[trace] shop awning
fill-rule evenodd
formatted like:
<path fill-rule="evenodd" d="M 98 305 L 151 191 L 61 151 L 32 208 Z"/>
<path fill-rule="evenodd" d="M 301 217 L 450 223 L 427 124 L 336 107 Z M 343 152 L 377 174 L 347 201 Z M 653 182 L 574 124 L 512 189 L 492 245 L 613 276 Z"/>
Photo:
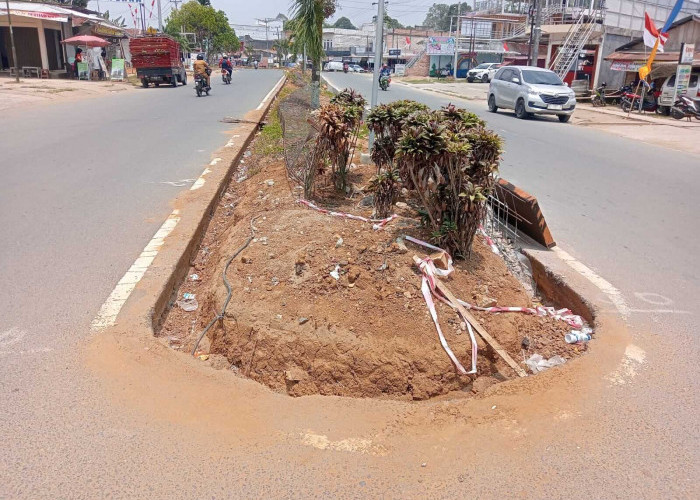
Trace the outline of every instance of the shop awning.
<path fill-rule="evenodd" d="M 604 59 L 611 62 L 611 69 L 615 71 L 635 72 L 646 63 L 648 57 L 648 53 L 638 52 L 613 52 Z M 674 71 L 669 72 L 669 68 L 675 68 L 679 57 L 679 52 L 666 52 L 662 53 L 657 53 L 653 65 L 652 77 L 660 76 L 659 71 L 662 67 L 666 69 L 663 73 L 671 73 Z M 696 54 L 693 64 L 696 67 L 700 66 L 700 54 Z"/>
<path fill-rule="evenodd" d="M 64 15 L 59 13 L 49 12 L 33 11 L 25 10 L 16 10 L 11 8 L 10 12 L 12 16 L 16 16 L 34 18 L 38 19 L 49 20 L 59 22 L 68 22 L 68 17 Z M 0 8 L 0 16 L 7 16 L 7 10 L 4 8 Z"/>

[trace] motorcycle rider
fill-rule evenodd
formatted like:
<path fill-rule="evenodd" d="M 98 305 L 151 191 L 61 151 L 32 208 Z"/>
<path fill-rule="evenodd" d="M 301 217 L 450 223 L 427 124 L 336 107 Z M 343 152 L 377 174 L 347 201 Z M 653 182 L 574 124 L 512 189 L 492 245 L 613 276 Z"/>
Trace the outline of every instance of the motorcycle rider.
<path fill-rule="evenodd" d="M 223 57 L 219 65 L 223 71 L 227 71 L 231 76 L 233 68 L 231 62 L 228 57 L 227 55 L 223 55 Z"/>
<path fill-rule="evenodd" d="M 201 53 L 197 55 L 197 60 L 193 64 L 194 71 L 195 75 L 200 75 L 205 81 L 207 86 L 207 90 L 211 90 L 210 83 L 210 78 L 209 74 L 211 70 L 208 64 L 204 61 L 204 57 Z"/>
<path fill-rule="evenodd" d="M 391 74 L 391 71 L 389 67 L 385 64 L 384 63 L 381 69 L 380 68 L 379 77 L 380 82 L 382 78 L 385 77 L 389 78 Z"/>

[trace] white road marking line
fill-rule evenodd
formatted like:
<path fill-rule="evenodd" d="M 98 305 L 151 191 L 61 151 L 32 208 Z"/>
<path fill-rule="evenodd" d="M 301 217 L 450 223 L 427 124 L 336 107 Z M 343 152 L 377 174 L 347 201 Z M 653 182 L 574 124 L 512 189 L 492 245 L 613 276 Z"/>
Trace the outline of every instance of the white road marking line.
<path fill-rule="evenodd" d="M 273 87 L 270 91 L 261 102 L 256 109 L 256 110 L 260 110 L 268 100 L 271 96 L 280 83 L 284 80 L 284 76 L 283 75 L 280 79 Z"/>
<path fill-rule="evenodd" d="M 9 345 L 14 344 L 22 340 L 26 335 L 24 331 L 16 327 L 13 327 L 5 331 L 0 332 L 0 346 L 4 347 Z"/>
<path fill-rule="evenodd" d="M 552 250 L 568 265 L 591 282 L 607 296 L 620 314 L 627 320 L 630 310 L 623 297 L 621 292 L 605 279 L 599 276 L 592 270 L 556 245 Z"/>
<path fill-rule="evenodd" d="M 667 306 L 671 305 L 674 301 L 672 299 L 656 293 L 652 292 L 634 292 L 634 295 L 639 299 L 652 305 Z"/>
<path fill-rule="evenodd" d="M 0 355 L 20 355 L 18 356 L 27 355 L 45 353 L 51 352 L 54 350 L 48 346 L 43 348 L 35 348 L 27 350 L 9 351 L 0 351 Z"/>
<path fill-rule="evenodd" d="M 218 157 L 212 160 L 209 165 L 212 166 L 214 166 L 221 161 L 222 161 L 222 158 Z"/>
<path fill-rule="evenodd" d="M 205 178 L 204 178 L 209 172 L 210 174 L 212 170 L 207 167 L 200 176 L 194 183 L 190 188 L 191 191 L 196 190 L 202 187 L 205 183 Z"/>
<path fill-rule="evenodd" d="M 100 309 L 91 326 L 92 331 L 99 331 L 114 325 L 118 314 L 126 301 L 153 261 L 164 243 L 165 238 L 173 231 L 180 219 L 179 210 L 175 209 L 155 234 L 139 256 L 118 283 Z"/>
<path fill-rule="evenodd" d="M 162 181 L 159 183 L 177 187 L 183 187 L 194 181 L 194 179 L 181 179 L 183 180 L 175 181 Z"/>
<path fill-rule="evenodd" d="M 646 360 L 646 352 L 638 346 L 630 344 L 626 347 L 623 359 L 618 368 L 618 369 L 611 373 L 606 377 L 611 383 L 611 385 L 624 385 L 628 383 L 636 376 L 641 365 L 645 364 Z"/>

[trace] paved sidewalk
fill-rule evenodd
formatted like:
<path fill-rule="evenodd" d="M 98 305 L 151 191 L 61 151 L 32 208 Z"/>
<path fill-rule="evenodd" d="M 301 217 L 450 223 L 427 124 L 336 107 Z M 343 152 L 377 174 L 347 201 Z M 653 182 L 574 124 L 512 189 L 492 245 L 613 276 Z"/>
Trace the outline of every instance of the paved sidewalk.
<path fill-rule="evenodd" d="M 20 79 L 20 83 L 16 83 L 14 79 L 2 77 L 0 81 L 0 112 L 19 106 L 25 106 L 44 103 L 54 103 L 59 101 L 80 99 L 102 95 L 136 90 L 131 83 L 126 82 L 70 80 L 66 79 Z"/>

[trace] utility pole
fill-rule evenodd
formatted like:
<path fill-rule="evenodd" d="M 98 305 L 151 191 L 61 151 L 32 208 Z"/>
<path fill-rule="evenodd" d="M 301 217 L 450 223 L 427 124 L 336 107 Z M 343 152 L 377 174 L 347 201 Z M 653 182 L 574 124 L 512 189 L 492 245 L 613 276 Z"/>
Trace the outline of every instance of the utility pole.
<path fill-rule="evenodd" d="M 10 12 L 9 0 L 6 0 L 6 7 L 8 19 L 9 31 L 11 43 L 13 60 L 15 68 L 16 79 L 16 83 L 20 83 L 19 74 L 19 66 L 16 53 L 15 41 L 14 39 L 13 28 L 11 19 Z"/>
<path fill-rule="evenodd" d="M 383 53 L 383 38 L 384 16 L 384 0 L 377 0 L 378 10 L 376 19 L 375 38 L 375 44 L 374 48 L 375 52 L 374 63 L 373 81 L 370 105 L 370 110 L 376 107 L 378 102 L 378 98 L 380 66 L 381 66 Z M 374 141 L 374 134 L 370 131 L 369 142 L 369 149 L 372 149 Z"/>
<path fill-rule="evenodd" d="M 159 32 L 163 32 L 162 17 L 161 0 L 157 0 L 157 6 L 158 24 L 158 28 Z"/>
<path fill-rule="evenodd" d="M 533 16 L 534 14 L 533 26 L 531 35 L 532 44 L 530 60 L 530 65 L 534 66 L 538 66 L 538 53 L 541 36 L 541 12 L 542 0 L 533 0 L 534 4 L 534 9 Z"/>
<path fill-rule="evenodd" d="M 461 34 L 461 25 L 460 21 L 461 9 L 461 2 L 458 2 L 458 7 L 457 24 L 455 32 L 455 49 L 453 69 L 454 74 L 453 75 L 456 81 L 457 75 L 457 70 L 459 47 L 459 38 Z"/>

